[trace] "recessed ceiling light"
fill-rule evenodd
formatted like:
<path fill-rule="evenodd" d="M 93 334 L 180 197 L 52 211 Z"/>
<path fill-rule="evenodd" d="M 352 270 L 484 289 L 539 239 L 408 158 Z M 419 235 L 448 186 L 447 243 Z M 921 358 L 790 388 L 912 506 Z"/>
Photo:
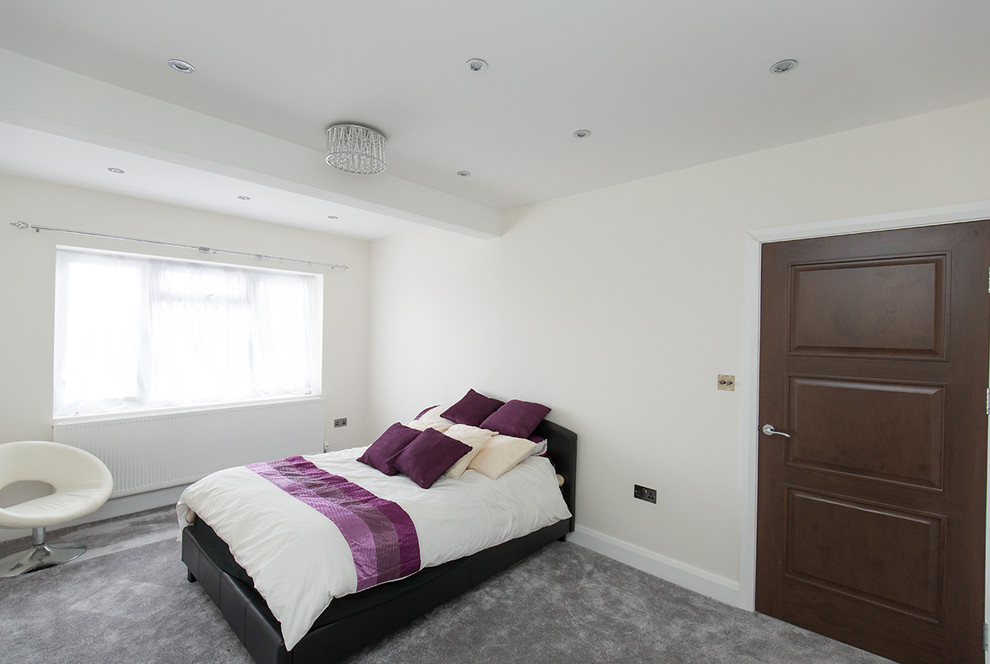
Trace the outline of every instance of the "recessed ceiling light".
<path fill-rule="evenodd" d="M 469 177 L 473 174 L 469 171 L 465 170 L 458 170 L 456 174 L 461 177 Z"/>
<path fill-rule="evenodd" d="M 328 217 L 327 218 L 331 220 L 337 220 L 339 217 L 335 215 L 328 215 Z"/>
<path fill-rule="evenodd" d="M 484 72 L 488 67 L 488 63 L 484 60 L 476 58 L 473 58 L 466 61 L 466 66 L 471 72 L 478 73 Z"/>
<path fill-rule="evenodd" d="M 245 195 L 240 195 L 237 198 L 240 200 L 242 200 L 246 201 L 250 200 L 250 197 Z"/>
<path fill-rule="evenodd" d="M 778 74 L 785 73 L 793 69 L 797 66 L 798 62 L 793 59 L 784 59 L 773 64 L 770 69 L 771 73 Z"/>
<path fill-rule="evenodd" d="M 590 136 L 592 132 L 586 129 L 580 129 L 573 132 L 573 137 L 580 139 L 586 138 Z"/>
<path fill-rule="evenodd" d="M 195 71 L 195 67 L 189 63 L 185 61 L 178 59 L 170 59 L 168 62 L 169 66 L 175 70 L 181 73 L 192 73 Z"/>
<path fill-rule="evenodd" d="M 109 167 L 107 170 L 112 173 L 119 174 L 123 174 L 125 171 L 119 168 L 113 167 Z"/>

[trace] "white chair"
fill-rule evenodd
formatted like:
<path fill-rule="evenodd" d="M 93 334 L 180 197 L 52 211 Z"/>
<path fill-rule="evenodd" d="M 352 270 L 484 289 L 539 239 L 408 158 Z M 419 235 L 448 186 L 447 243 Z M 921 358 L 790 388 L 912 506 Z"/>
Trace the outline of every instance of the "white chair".
<path fill-rule="evenodd" d="M 73 520 L 93 512 L 104 504 L 112 491 L 113 481 L 109 470 L 97 457 L 81 449 L 67 445 L 40 441 L 23 441 L 0 444 L 0 489 L 15 482 L 36 481 L 50 484 L 54 489 L 53 493 L 0 509 L 0 527 L 33 529 L 33 548 L 0 558 L 0 577 L 9 577 L 70 561 L 86 552 L 85 546 L 74 544 L 47 545 L 45 541 L 45 527 Z"/>

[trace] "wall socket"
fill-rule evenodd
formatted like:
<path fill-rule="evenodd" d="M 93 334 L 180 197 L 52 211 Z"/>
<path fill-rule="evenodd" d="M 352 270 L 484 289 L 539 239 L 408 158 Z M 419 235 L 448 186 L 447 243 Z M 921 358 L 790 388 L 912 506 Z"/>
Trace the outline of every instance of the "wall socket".
<path fill-rule="evenodd" d="M 633 497 L 642 500 L 655 504 L 657 503 L 657 490 L 639 485 L 634 485 L 634 490 Z"/>
<path fill-rule="evenodd" d="M 334 428 L 338 428 L 347 426 L 347 418 L 345 417 L 343 418 L 338 418 L 334 419 Z"/>
<path fill-rule="evenodd" d="M 717 381 L 717 390 L 734 391 L 735 383 L 735 375 L 729 375 L 719 374 Z"/>

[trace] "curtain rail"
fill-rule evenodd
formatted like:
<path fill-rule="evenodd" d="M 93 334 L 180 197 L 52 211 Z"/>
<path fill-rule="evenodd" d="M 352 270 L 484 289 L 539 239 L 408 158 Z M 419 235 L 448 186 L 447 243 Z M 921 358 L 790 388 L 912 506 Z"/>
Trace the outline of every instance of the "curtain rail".
<path fill-rule="evenodd" d="M 335 264 L 267 255 L 258 253 L 244 252 L 183 244 L 158 241 L 90 232 L 34 225 L 30 225 L 23 221 L 9 222 L 14 227 L 22 230 L 30 228 L 38 232 L 42 231 L 140 243 L 167 247 L 193 250 L 203 254 L 223 254 L 254 258 L 260 260 L 269 260 L 327 267 L 333 270 L 347 270 L 349 266 L 341 264 Z"/>

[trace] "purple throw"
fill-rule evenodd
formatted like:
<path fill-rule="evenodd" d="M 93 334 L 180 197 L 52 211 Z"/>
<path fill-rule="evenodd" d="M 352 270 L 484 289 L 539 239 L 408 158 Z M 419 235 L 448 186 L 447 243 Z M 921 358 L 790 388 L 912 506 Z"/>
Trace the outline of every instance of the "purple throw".
<path fill-rule="evenodd" d="M 413 522 L 406 512 L 396 503 L 383 499 L 342 477 L 326 472 L 300 456 L 248 465 L 247 468 L 330 519 L 339 529 L 350 547 L 356 570 L 358 591 L 382 583 L 407 576 L 419 570 L 421 565 L 418 537 Z"/>

